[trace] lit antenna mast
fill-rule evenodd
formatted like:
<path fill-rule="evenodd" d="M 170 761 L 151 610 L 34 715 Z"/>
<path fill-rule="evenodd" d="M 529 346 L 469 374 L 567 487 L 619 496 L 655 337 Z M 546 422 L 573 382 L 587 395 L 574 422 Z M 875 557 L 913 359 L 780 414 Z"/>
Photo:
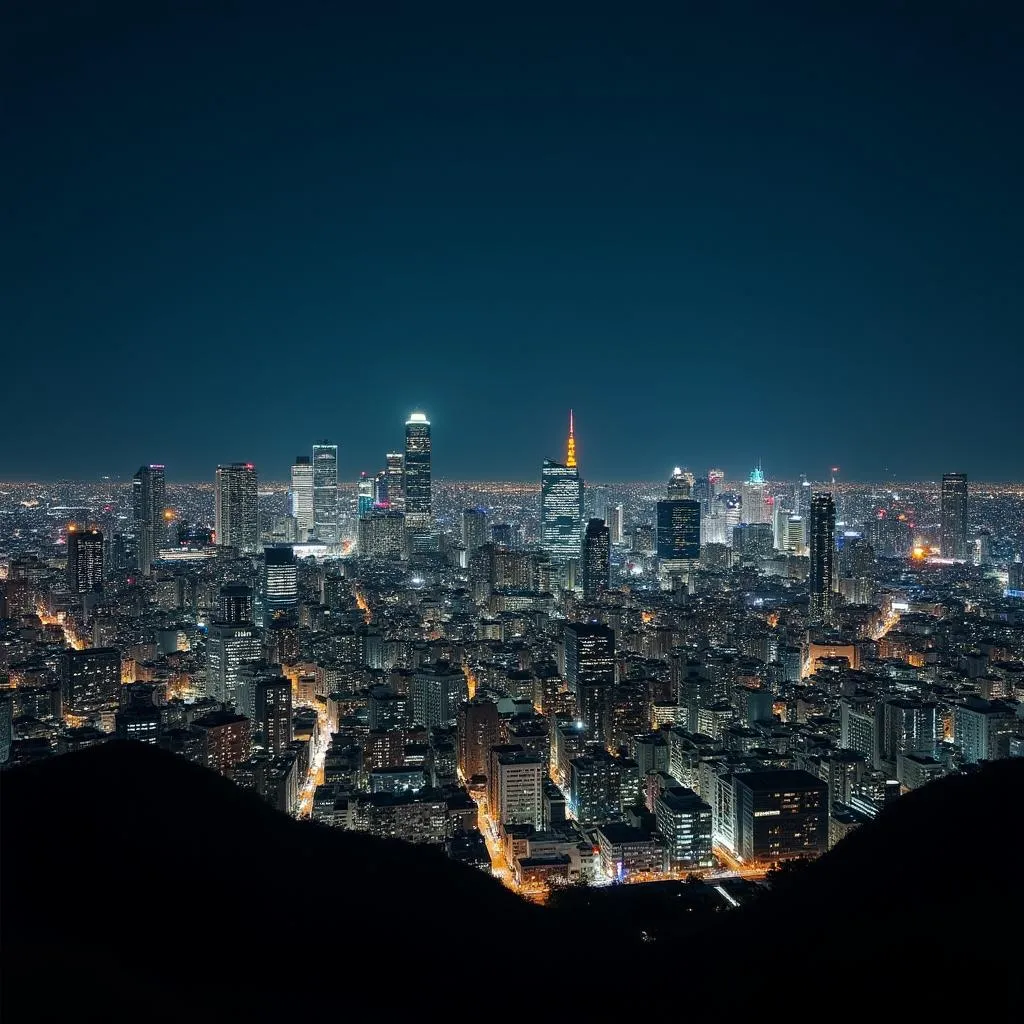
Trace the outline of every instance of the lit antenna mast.
<path fill-rule="evenodd" d="M 574 431 L 574 426 L 573 411 L 570 409 L 569 430 L 566 466 L 569 468 L 575 468 L 577 464 Z"/>

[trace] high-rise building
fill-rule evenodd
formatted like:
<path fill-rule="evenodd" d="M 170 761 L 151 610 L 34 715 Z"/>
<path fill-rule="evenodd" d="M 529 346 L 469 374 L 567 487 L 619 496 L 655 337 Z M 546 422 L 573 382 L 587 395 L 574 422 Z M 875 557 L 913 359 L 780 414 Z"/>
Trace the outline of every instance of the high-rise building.
<path fill-rule="evenodd" d="M 954 708 L 954 741 L 961 751 L 961 758 L 964 763 L 976 763 L 981 761 L 998 760 L 1010 756 L 1010 743 L 1015 734 L 1016 720 L 1015 705 L 996 700 L 990 701 L 977 697 L 968 697 L 963 704 Z"/>
<path fill-rule="evenodd" d="M 766 501 L 764 474 L 759 464 L 751 473 L 749 479 L 741 485 L 742 523 L 771 523 L 771 508 Z"/>
<path fill-rule="evenodd" d="M 691 499 L 694 481 L 693 474 L 676 466 L 666 488 L 666 499 L 673 500 Z"/>
<path fill-rule="evenodd" d="M 102 588 L 103 576 L 103 553 L 104 541 L 103 534 L 99 529 L 79 527 L 76 523 L 68 526 L 67 541 L 67 571 L 69 591 L 73 594 L 82 594 Z"/>
<path fill-rule="evenodd" d="M 487 514 L 485 508 L 477 507 L 463 509 L 461 516 L 461 537 L 462 543 L 467 552 L 469 553 L 489 542 L 489 532 L 487 524 Z"/>
<path fill-rule="evenodd" d="M 828 824 L 829 808 L 827 783 L 805 771 L 780 769 L 735 774 L 733 778 L 735 824 L 735 850 L 744 861 L 773 862 L 796 858 L 812 858 L 826 852 L 828 845 Z"/>
<path fill-rule="evenodd" d="M 656 551 L 659 562 L 666 562 L 695 564 L 700 555 L 700 503 L 690 499 L 673 499 L 656 502 Z"/>
<path fill-rule="evenodd" d="M 583 509 L 583 486 L 576 461 L 573 417 L 571 411 L 567 458 L 564 464 L 545 459 L 542 470 L 541 545 L 548 554 L 553 565 L 560 568 L 580 558 Z"/>
<path fill-rule="evenodd" d="M 624 535 L 624 509 L 622 504 L 617 504 L 609 508 L 608 524 L 610 533 L 610 540 L 613 545 L 619 545 L 623 543 Z"/>
<path fill-rule="evenodd" d="M 404 473 L 405 457 L 403 452 L 387 452 L 386 457 L 386 467 L 385 472 L 387 488 L 387 499 L 390 506 L 394 511 L 404 511 L 405 506 L 404 483 Z"/>
<path fill-rule="evenodd" d="M 832 493 L 825 491 L 814 493 L 811 501 L 809 546 L 810 550 L 810 619 L 815 623 L 829 620 L 832 608 L 835 559 L 835 532 L 836 512 Z"/>
<path fill-rule="evenodd" d="M 403 560 L 408 557 L 408 549 L 406 533 L 406 516 L 403 512 L 382 508 L 372 508 L 369 514 L 359 518 L 357 528 L 357 547 L 360 557 L 369 558 L 378 558 L 394 561 Z"/>
<path fill-rule="evenodd" d="M 459 707 L 468 699 L 468 685 L 466 677 L 461 668 L 444 661 L 439 661 L 422 665 L 416 670 L 410 684 L 410 691 L 414 723 L 428 729 L 438 726 L 447 726 L 455 723 Z"/>
<path fill-rule="evenodd" d="M 254 620 L 253 593 L 252 589 L 247 585 L 239 583 L 228 583 L 221 586 L 217 600 L 217 613 L 214 621 L 223 624 L 245 624 L 252 625 Z"/>
<path fill-rule="evenodd" d="M 313 444 L 312 454 L 313 476 L 313 536 L 323 544 L 336 545 L 340 540 L 340 531 L 338 493 L 338 446 L 326 440 Z"/>
<path fill-rule="evenodd" d="M 600 623 L 571 622 L 566 624 L 563 635 L 565 676 L 570 689 L 575 690 L 580 681 L 597 681 L 611 685 L 615 682 L 615 632 L 609 627 Z"/>
<path fill-rule="evenodd" d="M 951 559 L 966 560 L 968 556 L 967 539 L 967 514 L 968 492 L 967 476 L 963 473 L 948 473 L 943 475 L 941 489 L 941 505 L 940 544 L 942 557 Z"/>
<path fill-rule="evenodd" d="M 152 563 L 155 559 L 163 529 L 166 500 L 165 466 L 157 464 L 141 466 L 133 477 L 133 520 L 136 539 L 136 551 L 139 570 L 145 575 L 150 575 Z"/>
<path fill-rule="evenodd" d="M 233 547 L 246 554 L 256 553 L 259 546 L 259 527 L 257 473 L 253 463 L 238 463 L 217 466 L 215 488 L 215 523 L 216 541 L 218 545 Z"/>
<path fill-rule="evenodd" d="M 610 585 L 610 531 L 602 519 L 590 519 L 586 529 L 583 543 L 582 566 L 584 600 L 594 601 L 604 592 L 608 590 Z"/>
<path fill-rule="evenodd" d="M 118 649 L 108 647 L 79 650 L 65 649 L 61 661 L 61 694 L 64 708 L 75 715 L 87 715 L 106 708 L 113 709 L 118 705 L 121 687 L 121 659 Z"/>
<path fill-rule="evenodd" d="M 269 754 L 279 754 L 284 752 L 292 740 L 292 685 L 290 680 L 282 676 L 257 678 L 255 685 L 255 725 L 260 734 L 263 745 Z"/>
<path fill-rule="evenodd" d="M 204 734 L 204 761 L 207 767 L 229 778 L 240 763 L 248 759 L 251 753 L 252 723 L 244 716 L 228 710 L 219 710 L 194 720 L 193 726 Z"/>
<path fill-rule="evenodd" d="M 488 772 L 490 749 L 500 742 L 500 718 L 497 705 L 490 700 L 478 699 L 463 704 L 459 709 L 457 719 L 458 766 L 464 780 L 468 782 L 475 776 L 482 775 L 486 776 Z"/>
<path fill-rule="evenodd" d="M 708 868 L 713 866 L 712 847 L 712 808 L 693 791 L 687 788 L 673 788 L 660 794 L 655 801 L 654 807 L 658 832 L 667 840 L 670 862 L 673 868 Z"/>
<path fill-rule="evenodd" d="M 211 623 L 208 628 L 206 640 L 206 695 L 226 704 L 237 706 L 239 702 L 239 686 L 242 675 L 242 665 L 260 660 L 262 652 L 261 633 L 250 623 Z"/>
<path fill-rule="evenodd" d="M 374 491 L 374 478 L 371 477 L 363 470 L 357 483 L 357 515 L 361 516 L 368 513 L 375 504 Z"/>
<path fill-rule="evenodd" d="M 299 540 L 304 541 L 308 540 L 314 526 L 314 498 L 313 467 L 309 456 L 297 456 L 291 471 L 291 506 L 292 514 L 295 519 Z"/>
<path fill-rule="evenodd" d="M 497 754 L 493 759 L 495 777 L 493 789 L 497 797 L 491 815 L 501 824 L 529 824 L 540 830 L 543 822 L 542 797 L 545 766 L 541 758 L 520 750 Z"/>
<path fill-rule="evenodd" d="M 428 533 L 432 525 L 432 455 L 430 422 L 423 412 L 413 412 L 406 422 L 404 472 L 404 497 L 407 529 L 415 533 Z"/>
<path fill-rule="evenodd" d="M 293 549 L 289 544 L 264 548 L 264 603 L 265 617 L 269 618 L 276 614 L 293 612 L 298 607 L 298 572 Z"/>

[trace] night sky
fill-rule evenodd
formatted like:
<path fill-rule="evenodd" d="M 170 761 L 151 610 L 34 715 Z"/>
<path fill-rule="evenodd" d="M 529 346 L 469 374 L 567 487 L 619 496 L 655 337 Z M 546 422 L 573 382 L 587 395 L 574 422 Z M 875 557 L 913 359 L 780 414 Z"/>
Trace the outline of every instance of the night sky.
<path fill-rule="evenodd" d="M 623 4 L 613 17 L 601 5 L 325 3 L 73 4 L 22 0 L 0 17 L 2 439 L 0 478 L 127 476 L 143 461 L 166 462 L 169 479 L 210 479 L 216 462 L 254 460 L 265 478 L 285 479 L 291 460 L 322 436 L 340 442 L 342 476 L 379 468 L 414 407 L 432 418 L 436 475 L 482 479 L 538 477 L 542 458 L 563 456 L 569 408 L 575 408 L 581 470 L 591 481 L 666 477 L 676 464 L 745 474 L 760 457 L 768 476 L 823 475 L 836 464 L 848 479 L 931 478 L 954 468 L 983 479 L 1024 479 L 1024 170 L 1022 20 L 1011 4 L 862 4 L 768 4 Z"/>

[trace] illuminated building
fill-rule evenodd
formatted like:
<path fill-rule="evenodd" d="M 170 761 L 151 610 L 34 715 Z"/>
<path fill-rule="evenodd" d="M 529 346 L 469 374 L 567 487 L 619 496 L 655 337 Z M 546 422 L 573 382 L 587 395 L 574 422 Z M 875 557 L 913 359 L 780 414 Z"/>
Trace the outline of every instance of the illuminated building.
<path fill-rule="evenodd" d="M 137 562 L 137 566 L 144 575 L 149 575 L 158 549 L 162 546 L 159 541 L 165 527 L 163 517 L 166 505 L 165 466 L 157 464 L 141 466 L 134 475 L 132 489 L 133 521 Z"/>
<path fill-rule="evenodd" d="M 484 508 L 477 507 L 463 509 L 461 515 L 461 537 L 462 543 L 467 552 L 470 553 L 488 543 L 489 537 L 487 522 L 487 514 Z"/>
<path fill-rule="evenodd" d="M 621 880 L 634 874 L 662 874 L 668 869 L 668 851 L 665 841 L 657 836 L 650 836 L 640 828 L 620 823 L 601 824 L 597 832 L 602 873 L 608 878 Z"/>
<path fill-rule="evenodd" d="M 256 467 L 251 463 L 233 463 L 217 467 L 215 483 L 215 523 L 216 541 L 219 546 L 235 547 L 243 554 L 255 553 L 259 547 L 259 523 Z"/>
<path fill-rule="evenodd" d="M 764 475 L 759 464 L 751 473 L 748 480 L 741 485 L 742 522 L 748 524 L 770 523 L 771 515 L 771 509 L 766 500 Z"/>
<path fill-rule="evenodd" d="M 468 700 L 468 685 L 466 677 L 460 668 L 445 661 L 423 664 L 415 671 L 410 684 L 410 693 L 414 723 L 429 729 L 435 726 L 455 724 L 460 704 Z"/>
<path fill-rule="evenodd" d="M 582 559 L 583 591 L 585 600 L 593 601 L 610 588 L 610 531 L 602 519 L 590 519 L 584 535 Z"/>
<path fill-rule="evenodd" d="M 69 591 L 73 594 L 82 594 L 101 589 L 103 581 L 103 561 L 104 539 L 101 531 L 94 528 L 86 529 L 73 524 L 68 527 L 67 540 L 67 571 Z"/>
<path fill-rule="evenodd" d="M 807 546 L 806 520 L 802 516 L 796 515 L 787 515 L 784 519 L 784 533 L 779 544 L 780 549 L 798 554 L 803 554 Z"/>
<path fill-rule="evenodd" d="M 233 775 L 235 767 L 248 759 L 251 752 L 251 734 L 252 724 L 245 716 L 226 710 L 211 713 L 194 721 L 192 726 L 203 734 L 205 761 L 207 767 L 229 778 Z"/>
<path fill-rule="evenodd" d="M 338 496 L 338 446 L 324 439 L 314 444 L 312 450 L 313 496 L 313 535 L 315 539 L 329 546 L 337 545 L 340 540 L 340 530 Z"/>
<path fill-rule="evenodd" d="M 537 830 L 543 827 L 543 781 L 546 774 L 543 760 L 522 750 L 498 753 L 491 761 L 495 775 L 493 790 L 497 798 L 491 809 L 493 819 L 502 826 L 511 825 L 531 825 Z"/>
<path fill-rule="evenodd" d="M 712 814 L 710 805 L 688 788 L 676 787 L 661 793 L 655 800 L 654 809 L 658 833 L 666 840 L 670 868 L 680 870 L 711 868 L 714 864 L 712 853 Z"/>
<path fill-rule="evenodd" d="M 622 545 L 624 538 L 624 509 L 622 504 L 617 504 L 610 507 L 608 511 L 608 525 L 610 533 L 610 537 L 612 545 Z"/>
<path fill-rule="evenodd" d="M 968 697 L 965 703 L 954 708 L 954 741 L 960 749 L 962 763 L 971 764 L 982 761 L 1003 759 L 1010 755 L 1010 742 L 1016 731 L 1015 705 L 998 701 L 990 701 L 975 697 Z"/>
<path fill-rule="evenodd" d="M 579 683 L 595 682 L 610 685 L 615 683 L 615 633 L 609 627 L 598 623 L 580 623 L 572 622 L 565 625 L 563 637 L 565 676 L 571 691 L 578 692 Z"/>
<path fill-rule="evenodd" d="M 357 483 L 357 514 L 361 516 L 368 513 L 375 503 L 374 494 L 374 479 L 368 476 L 365 471 L 361 473 L 359 481 Z"/>
<path fill-rule="evenodd" d="M 399 561 L 408 558 L 408 548 L 406 534 L 407 517 L 404 513 L 382 508 L 373 508 L 368 515 L 359 517 L 357 528 L 357 549 L 361 557 Z"/>
<path fill-rule="evenodd" d="M 406 422 L 405 431 L 404 488 L 404 506 L 407 528 L 413 533 L 425 533 L 430 531 L 432 524 L 432 459 L 431 426 L 425 414 L 414 411 Z"/>
<path fill-rule="evenodd" d="M 967 535 L 968 501 L 968 486 L 966 473 L 947 473 L 942 476 L 941 494 L 940 545 L 942 557 L 960 560 L 966 560 L 968 556 Z"/>
<path fill-rule="evenodd" d="M 386 466 L 385 473 L 388 505 L 395 511 L 404 511 L 405 506 L 404 483 L 404 471 L 405 457 L 403 452 L 387 452 L 386 457 Z"/>
<path fill-rule="evenodd" d="M 206 695 L 232 706 L 239 704 L 239 687 L 241 666 L 247 663 L 258 661 L 262 653 L 261 633 L 250 623 L 246 624 L 212 623 L 208 628 L 206 640 L 207 663 L 206 670 Z"/>
<path fill-rule="evenodd" d="M 835 554 L 835 505 L 831 492 L 815 492 L 812 497 L 811 506 L 809 546 L 810 550 L 810 618 L 812 622 L 825 622 L 830 618 L 832 609 Z"/>
<path fill-rule="evenodd" d="M 756 523 L 748 524 L 744 523 L 733 528 L 732 546 L 734 554 L 742 559 L 751 560 L 770 557 L 773 550 L 773 536 L 771 524 L 765 523 Z"/>
<path fill-rule="evenodd" d="M 309 456 L 297 456 L 291 470 L 291 513 L 295 520 L 299 540 L 304 541 L 308 540 L 314 527 L 314 494 L 313 467 Z"/>
<path fill-rule="evenodd" d="M 500 743 L 500 718 L 497 705 L 491 701 L 480 699 L 462 704 L 458 710 L 457 721 L 458 765 L 463 778 L 468 782 L 477 776 L 487 776 L 490 748 Z"/>
<path fill-rule="evenodd" d="M 669 500 L 689 500 L 692 494 L 694 481 L 692 473 L 686 472 L 676 466 L 667 484 L 665 497 Z"/>
<path fill-rule="evenodd" d="M 298 572 L 293 549 L 289 544 L 264 548 L 264 611 L 265 621 L 281 612 L 294 612 L 298 605 Z"/>
<path fill-rule="evenodd" d="M 580 557 L 583 508 L 583 487 L 576 461 L 573 419 L 571 412 L 567 457 L 565 465 L 548 459 L 543 462 L 541 481 L 541 545 L 557 568 L 562 569 L 570 562 L 578 561 Z"/>
<path fill-rule="evenodd" d="M 578 822 L 585 824 L 622 820 L 625 809 L 637 801 L 639 793 L 639 777 L 636 762 L 614 757 L 605 750 L 593 746 L 587 753 L 569 760 L 568 771 L 569 808 Z"/>
<path fill-rule="evenodd" d="M 158 745 L 161 727 L 161 710 L 150 700 L 148 704 L 141 702 L 133 702 L 115 713 L 115 733 L 119 739 Z"/>
<path fill-rule="evenodd" d="M 512 548 L 516 547 L 515 539 L 512 525 L 507 523 L 491 525 L 491 540 L 495 545 L 507 548 Z"/>
<path fill-rule="evenodd" d="M 828 785 L 802 769 L 780 769 L 736 774 L 732 779 L 735 802 L 735 851 L 746 862 L 774 862 L 796 858 L 813 858 L 827 851 L 828 843 Z"/>
<path fill-rule="evenodd" d="M 121 684 L 121 653 L 115 648 L 105 647 L 80 650 L 67 649 L 63 652 L 60 665 L 61 693 L 64 709 L 75 715 L 89 715 L 101 710 L 115 708 L 119 703 Z"/>
<path fill-rule="evenodd" d="M 700 503 L 690 499 L 674 499 L 656 502 L 656 554 L 663 583 L 674 573 L 688 572 L 698 564 L 700 556 L 701 534 L 701 518 Z"/>
<path fill-rule="evenodd" d="M 255 724 L 262 745 L 267 752 L 274 755 L 283 753 L 292 741 L 292 682 L 284 676 L 265 676 L 255 681 Z"/>
<path fill-rule="evenodd" d="M 587 489 L 587 495 L 590 500 L 591 516 L 593 518 L 607 521 L 609 513 L 608 496 L 608 489 L 606 485 L 596 485 Z"/>

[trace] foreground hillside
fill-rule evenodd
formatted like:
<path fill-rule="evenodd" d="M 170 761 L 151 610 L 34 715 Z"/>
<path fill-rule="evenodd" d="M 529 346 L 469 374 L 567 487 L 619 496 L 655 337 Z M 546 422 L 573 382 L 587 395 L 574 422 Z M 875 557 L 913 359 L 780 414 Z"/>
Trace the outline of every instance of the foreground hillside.
<path fill-rule="evenodd" d="M 772 1006 L 795 986 L 814 998 L 840 999 L 845 985 L 864 993 L 893 984 L 887 1009 L 1003 1006 L 1012 993 L 1023 907 L 1012 838 L 1024 785 L 1024 761 L 998 763 L 972 776 L 949 779 L 908 796 L 826 856 L 735 912 L 707 914 L 685 931 L 670 929 L 654 942 L 641 942 L 647 914 L 664 922 L 666 908 L 595 893 L 555 911 L 526 904 L 493 880 L 434 851 L 291 821 L 213 773 L 150 748 L 112 743 L 2 775 L 2 910 L 6 1008 L 77 1012 L 90 1017 L 123 1000 L 142 1010 L 140 1019 L 276 1019 L 283 1014 L 374 1009 L 389 1016 L 489 1005 L 508 998 L 526 1012 L 553 997 L 596 1012 L 613 1005 L 653 1008 Z"/>

